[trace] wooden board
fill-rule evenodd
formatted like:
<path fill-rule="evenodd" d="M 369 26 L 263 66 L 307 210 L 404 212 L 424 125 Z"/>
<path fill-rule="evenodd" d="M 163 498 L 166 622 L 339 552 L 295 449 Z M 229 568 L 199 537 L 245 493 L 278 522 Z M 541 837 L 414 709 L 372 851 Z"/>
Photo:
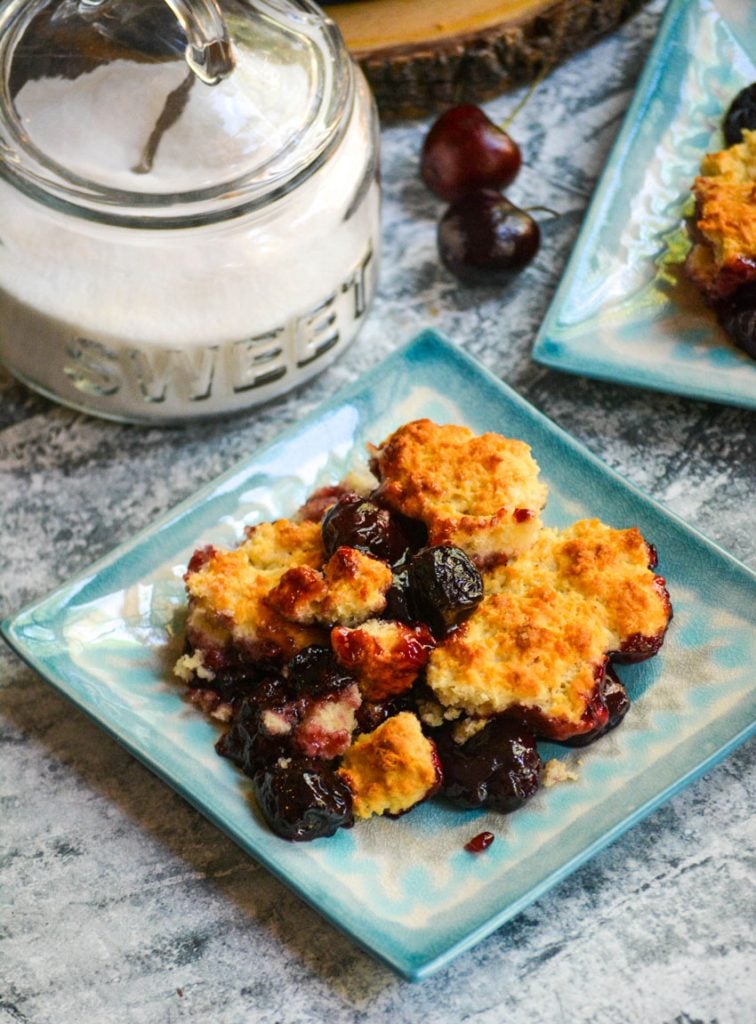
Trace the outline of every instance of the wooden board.
<path fill-rule="evenodd" d="M 362 0 L 358 2 L 326 4 L 329 15 L 337 22 L 349 48 L 367 76 L 384 119 L 421 116 L 460 102 L 478 102 L 524 83 L 609 32 L 640 7 L 645 0 L 453 0 Z"/>

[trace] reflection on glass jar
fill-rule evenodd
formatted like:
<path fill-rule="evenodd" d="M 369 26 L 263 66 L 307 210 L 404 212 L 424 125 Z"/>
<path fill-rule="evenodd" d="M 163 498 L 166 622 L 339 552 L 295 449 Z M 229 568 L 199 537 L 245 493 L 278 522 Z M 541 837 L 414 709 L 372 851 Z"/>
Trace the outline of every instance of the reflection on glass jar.
<path fill-rule="evenodd" d="M 165 423 L 226 413 L 261 403 L 312 377 L 340 353 L 360 327 L 376 284 L 379 238 L 376 113 L 363 76 L 352 64 L 334 27 L 308 0 L 259 0 L 252 9 L 245 0 L 218 0 L 216 11 L 228 32 L 232 62 L 208 83 L 196 74 L 191 22 L 177 21 L 173 8 L 196 15 L 195 4 L 156 0 L 17 3 L 0 4 L 0 58 L 9 70 L 0 118 L 0 356 L 11 371 L 34 388 L 69 405 L 116 419 Z"/>

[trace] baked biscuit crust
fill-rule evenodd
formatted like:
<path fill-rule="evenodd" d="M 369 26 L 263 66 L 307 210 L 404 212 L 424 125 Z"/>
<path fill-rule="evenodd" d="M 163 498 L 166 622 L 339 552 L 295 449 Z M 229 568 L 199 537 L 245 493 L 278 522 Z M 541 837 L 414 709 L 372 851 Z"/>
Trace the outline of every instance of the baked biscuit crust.
<path fill-rule="evenodd" d="M 352 791 L 354 815 L 361 818 L 384 814 L 396 816 L 403 813 L 436 792 L 441 782 L 441 771 L 434 744 L 423 734 L 419 719 L 410 712 L 402 712 L 388 719 L 372 732 L 358 737 L 347 751 L 338 772 Z"/>
<path fill-rule="evenodd" d="M 595 698 L 603 677 L 610 634 L 592 604 L 576 592 L 561 592 L 552 586 L 534 586 L 524 593 L 498 593 L 485 598 L 472 615 L 449 639 L 432 653 L 427 670 L 427 682 L 443 706 L 459 708 L 472 717 L 488 717 L 505 712 L 517 712 L 539 735 L 562 740 L 601 726 L 607 715 Z"/>
<path fill-rule="evenodd" d="M 373 451 L 373 467 L 380 480 L 378 497 L 390 507 L 409 517 L 421 520 L 428 527 L 428 544 L 458 546 L 480 565 L 503 561 L 527 549 L 540 529 L 539 514 L 546 501 L 547 487 L 538 480 L 538 467 L 526 443 L 491 433 L 476 436 L 468 428 L 454 425 L 438 425 L 424 418 L 402 426 Z"/>
<path fill-rule="evenodd" d="M 369 701 L 379 701 L 409 690 L 426 664 L 436 641 L 429 629 L 423 624 L 412 626 L 394 621 L 372 619 L 353 629 L 337 626 L 331 631 L 331 644 L 339 663 L 357 679 L 363 696 Z"/>
<path fill-rule="evenodd" d="M 664 581 L 650 569 L 656 558 L 636 528 L 618 531 L 594 519 L 580 521 L 563 531 L 544 529 L 535 544 L 522 556 L 484 576 L 487 595 L 465 624 L 431 655 L 426 679 L 441 704 L 480 718 L 512 710 L 524 715 L 540 735 L 562 740 L 601 728 L 607 712 L 601 696 L 607 656 L 619 654 L 621 660 L 637 661 L 655 654 L 661 645 L 672 612 Z"/>
<path fill-rule="evenodd" d="M 324 632 L 316 627 L 293 623 L 268 604 L 267 597 L 291 566 L 315 566 L 322 562 L 323 552 L 318 523 L 280 520 L 251 528 L 246 539 L 238 548 L 230 551 L 213 547 L 202 549 L 191 560 L 185 578 L 189 602 L 187 633 L 190 646 L 203 652 L 206 671 L 222 660 L 224 651 L 231 646 L 243 650 L 251 660 L 286 659 L 305 647 L 324 640 Z"/>
<path fill-rule="evenodd" d="M 320 623 L 327 626 L 337 622 L 350 626 L 356 625 L 383 611 L 386 605 L 386 595 L 392 583 L 391 569 L 383 562 L 353 548 L 339 547 L 320 571 L 307 566 L 298 566 L 285 572 L 276 587 L 268 594 L 267 602 L 289 620 L 300 623 Z"/>
<path fill-rule="evenodd" d="M 743 285 L 756 280 L 756 131 L 743 130 L 743 141 L 719 152 L 705 155 L 701 164 L 701 175 L 695 179 L 693 189 L 696 200 L 696 212 L 694 222 L 694 244 L 686 262 L 686 272 L 711 303 L 727 298 Z"/>

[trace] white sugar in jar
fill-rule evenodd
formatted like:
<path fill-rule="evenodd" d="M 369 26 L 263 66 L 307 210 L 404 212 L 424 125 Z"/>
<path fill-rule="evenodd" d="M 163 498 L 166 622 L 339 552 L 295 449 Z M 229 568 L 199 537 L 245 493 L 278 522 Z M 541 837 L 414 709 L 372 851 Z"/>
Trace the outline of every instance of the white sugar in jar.
<path fill-rule="evenodd" d="M 33 388 L 70 406 L 118 420 L 171 423 L 231 412 L 259 404 L 307 380 L 333 360 L 356 335 L 374 291 L 378 261 L 380 200 L 377 173 L 377 123 L 372 97 L 331 22 L 308 0 L 194 0 L 189 4 L 159 0 L 89 0 L 61 5 L 10 2 L 0 4 L 0 56 L 7 84 L 0 121 L 0 358 L 10 371 Z"/>

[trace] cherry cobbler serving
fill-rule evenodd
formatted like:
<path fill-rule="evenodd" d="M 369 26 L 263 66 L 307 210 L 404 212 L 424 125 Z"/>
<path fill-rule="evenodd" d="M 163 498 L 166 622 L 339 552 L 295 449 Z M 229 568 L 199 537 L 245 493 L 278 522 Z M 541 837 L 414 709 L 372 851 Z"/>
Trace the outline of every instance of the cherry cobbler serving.
<path fill-rule="evenodd" d="M 687 274 L 716 313 L 720 323 L 732 341 L 752 357 L 756 359 L 756 82 L 736 95 L 727 113 L 723 127 L 727 147 L 719 151 L 706 154 L 701 161 L 700 174 L 694 181 L 695 213 L 688 226 L 692 244 L 685 266 Z"/>
<path fill-rule="evenodd" d="M 193 553 L 185 575 L 188 603 L 186 650 L 174 669 L 188 687 L 189 699 L 225 726 L 216 748 L 250 777 L 261 813 L 277 835 L 294 840 L 314 840 L 373 815 L 399 816 L 437 792 L 462 807 L 512 811 L 530 798 L 544 778 L 537 738 L 584 746 L 621 722 L 630 703 L 613 665 L 655 656 L 663 641 L 672 610 L 664 579 L 655 573 L 656 553 L 635 528 L 616 529 L 590 518 L 558 531 L 540 523 L 548 491 L 526 443 L 422 419 L 400 427 L 378 446 L 369 446 L 371 475 L 360 483 L 317 490 L 294 518 L 248 527 L 245 540 L 233 551 L 207 545 Z"/>

